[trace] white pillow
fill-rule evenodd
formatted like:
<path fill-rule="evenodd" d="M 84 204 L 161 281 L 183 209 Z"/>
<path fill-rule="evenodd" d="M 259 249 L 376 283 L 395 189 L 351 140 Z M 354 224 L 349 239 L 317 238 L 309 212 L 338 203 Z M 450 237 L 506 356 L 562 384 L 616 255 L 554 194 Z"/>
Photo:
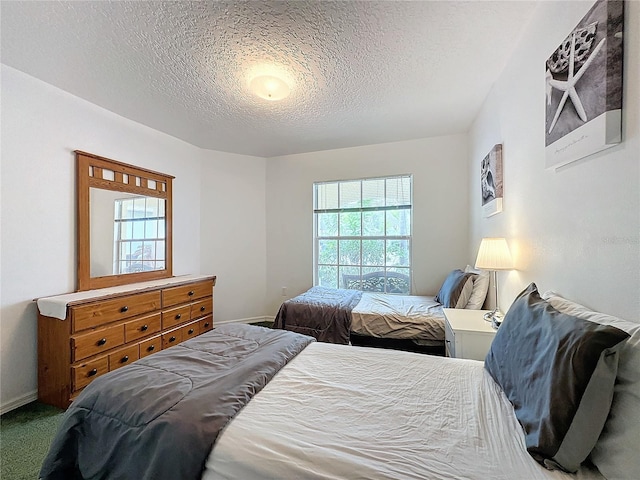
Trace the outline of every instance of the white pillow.
<path fill-rule="evenodd" d="M 619 362 L 611 410 L 602 432 L 591 454 L 591 460 L 607 479 L 624 479 L 637 478 L 640 471 L 640 454 L 638 448 L 640 440 L 640 324 L 590 310 L 586 307 L 566 299 L 551 291 L 547 291 L 541 297 L 547 301 L 558 311 L 604 325 L 611 325 L 627 332 L 630 336 L 619 351 Z"/>
<path fill-rule="evenodd" d="M 475 269 L 468 264 L 465 269 L 465 273 L 471 273 L 475 274 L 474 278 L 472 295 L 464 308 L 466 309 L 473 309 L 477 310 L 481 309 L 485 301 L 489 286 L 489 278 L 490 272 L 487 270 L 479 270 Z"/>

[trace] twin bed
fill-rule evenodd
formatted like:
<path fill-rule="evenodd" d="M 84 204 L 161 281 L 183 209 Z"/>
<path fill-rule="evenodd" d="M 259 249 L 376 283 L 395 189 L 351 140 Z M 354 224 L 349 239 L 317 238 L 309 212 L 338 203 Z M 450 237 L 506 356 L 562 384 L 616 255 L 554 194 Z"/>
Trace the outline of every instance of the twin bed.
<path fill-rule="evenodd" d="M 322 342 L 348 344 L 352 334 L 372 337 L 411 340 L 432 346 L 444 343 L 444 316 L 441 304 L 432 296 L 409 296 L 375 293 L 320 287 L 313 287 L 302 294 L 284 302 L 275 318 L 274 328 L 284 329 L 311 336 Z"/>
<path fill-rule="evenodd" d="M 541 298 L 531 286 L 516 299 L 494 341 L 486 363 L 318 342 L 297 333 L 244 325 L 229 324 L 96 379 L 69 407 L 41 471 L 41 479 L 252 479 L 372 478 L 393 479 L 494 478 L 498 479 L 633 478 L 640 469 L 637 448 L 640 432 L 640 325 L 599 314 L 549 292 Z M 521 394 L 533 385 L 544 403 L 562 415 L 553 417 L 552 436 L 545 429 L 549 419 L 539 404 L 528 405 Z M 548 368 L 550 359 L 563 374 L 557 379 Z M 594 391 L 596 395 L 599 405 L 591 402 Z"/>
<path fill-rule="evenodd" d="M 481 309 L 484 302 L 489 284 L 488 273 L 474 270 L 468 265 L 465 271 L 455 270 L 448 275 L 436 296 L 399 295 L 344 289 L 338 289 L 316 286 L 282 304 L 275 318 L 274 327 L 312 336 L 322 342 L 348 344 L 352 335 L 397 340 L 409 340 L 426 347 L 443 346 L 445 337 L 443 307 L 454 308 Z"/>

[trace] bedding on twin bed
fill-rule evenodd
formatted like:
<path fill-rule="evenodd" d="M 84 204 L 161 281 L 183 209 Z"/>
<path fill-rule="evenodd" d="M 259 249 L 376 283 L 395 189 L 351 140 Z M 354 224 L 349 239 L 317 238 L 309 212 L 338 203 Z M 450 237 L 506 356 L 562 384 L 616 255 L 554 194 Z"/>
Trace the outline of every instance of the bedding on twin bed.
<path fill-rule="evenodd" d="M 431 296 L 407 296 L 365 292 L 354 290 L 329 288 L 316 286 L 282 304 L 274 320 L 274 327 L 312 336 L 320 341 L 333 343 L 348 344 L 350 332 L 361 335 L 384 338 L 419 340 L 422 345 L 436 345 L 444 342 L 444 314 L 441 305 Z"/>
<path fill-rule="evenodd" d="M 301 294 L 284 302 L 281 306 L 274 320 L 274 328 L 287 330 L 311 336 L 320 341 L 342 344 L 348 344 L 350 335 L 351 315 L 352 310 L 361 299 L 362 292 L 357 290 L 327 288 L 320 286 L 316 286 Z"/>
<path fill-rule="evenodd" d="M 436 301 L 433 296 L 408 296 L 363 292 L 361 299 L 351 312 L 351 331 L 356 334 L 382 338 L 418 340 L 421 345 L 440 345 L 444 340 L 444 315 L 442 305 Z"/>
<path fill-rule="evenodd" d="M 274 328 L 285 329 L 312 336 L 320 341 L 345 344 L 349 343 L 350 333 L 364 336 L 400 340 L 410 340 L 422 346 L 442 346 L 445 338 L 443 308 L 481 309 L 486 297 L 489 281 L 488 272 L 475 270 L 468 264 L 464 271 L 457 269 L 449 273 L 436 296 L 401 295 L 314 286 L 305 292 L 282 303 L 274 321 Z"/>

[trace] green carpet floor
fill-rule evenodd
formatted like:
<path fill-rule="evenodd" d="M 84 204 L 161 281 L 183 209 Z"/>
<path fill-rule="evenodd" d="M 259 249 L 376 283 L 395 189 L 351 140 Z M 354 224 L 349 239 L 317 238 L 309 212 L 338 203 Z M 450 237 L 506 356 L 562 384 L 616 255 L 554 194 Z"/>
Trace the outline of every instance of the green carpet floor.
<path fill-rule="evenodd" d="M 37 480 L 40 468 L 56 430 L 62 418 L 63 410 L 36 402 L 34 402 L 0 416 L 0 480 Z"/>

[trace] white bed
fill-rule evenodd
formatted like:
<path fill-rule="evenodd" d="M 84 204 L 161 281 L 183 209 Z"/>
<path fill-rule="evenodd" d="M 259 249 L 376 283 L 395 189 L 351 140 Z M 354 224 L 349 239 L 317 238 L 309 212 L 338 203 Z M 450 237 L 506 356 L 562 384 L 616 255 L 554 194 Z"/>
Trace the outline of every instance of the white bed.
<path fill-rule="evenodd" d="M 592 311 L 550 292 L 541 296 L 533 283 L 515 298 L 484 362 L 438 357 L 405 352 L 318 342 L 298 334 L 239 324 L 228 324 L 97 379 L 83 391 L 67 411 L 41 471 L 42 479 L 55 480 L 66 478 L 128 478 L 167 479 L 184 478 L 223 479 L 509 479 L 635 479 L 640 471 L 640 325 Z"/>
<path fill-rule="evenodd" d="M 274 328 L 282 328 L 315 337 L 319 341 L 344 344 L 349 343 L 350 334 L 388 340 L 409 340 L 420 346 L 431 347 L 443 347 L 445 336 L 443 307 L 475 309 L 481 309 L 486 297 L 489 281 L 488 272 L 475 270 L 468 265 L 464 270 L 451 271 L 436 296 L 404 295 L 363 291 L 358 299 L 352 296 L 353 289 L 338 289 L 315 286 L 282 304 L 274 320 Z"/>
<path fill-rule="evenodd" d="M 527 453 L 522 430 L 506 397 L 485 370 L 482 362 L 441 358 L 409 353 L 330 344 L 317 342 L 310 345 L 282 370 L 226 427 L 208 458 L 203 479 L 385 479 L 449 479 L 453 478 L 530 479 L 602 478 L 596 470 L 581 469 L 577 476 L 545 469 Z"/>

